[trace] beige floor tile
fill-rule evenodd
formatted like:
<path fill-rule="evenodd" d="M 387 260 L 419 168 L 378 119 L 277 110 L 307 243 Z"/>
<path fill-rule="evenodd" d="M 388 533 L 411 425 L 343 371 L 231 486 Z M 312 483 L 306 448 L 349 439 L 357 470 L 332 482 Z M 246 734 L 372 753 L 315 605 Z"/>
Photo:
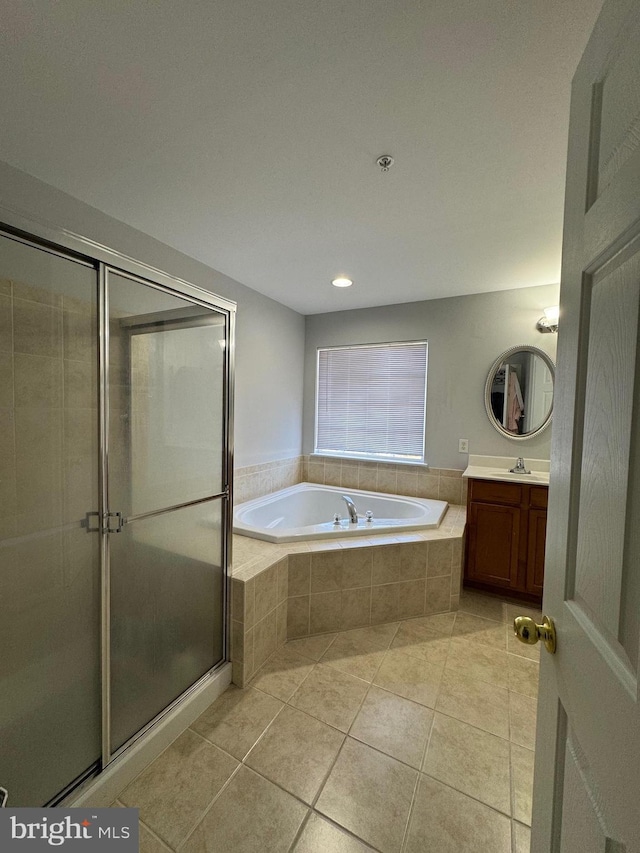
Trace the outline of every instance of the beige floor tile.
<path fill-rule="evenodd" d="M 505 621 L 506 604 L 503 599 L 491 595 L 463 589 L 460 597 L 459 610 L 478 616 L 501 622 Z"/>
<path fill-rule="evenodd" d="M 423 767 L 424 773 L 510 816 L 510 758 L 508 741 L 448 716 L 436 714 Z"/>
<path fill-rule="evenodd" d="M 511 829 L 509 819 L 490 808 L 426 776 L 421 776 L 414 804 L 404 853 L 475 853 L 479 850 L 495 853 L 511 853 Z"/>
<path fill-rule="evenodd" d="M 530 853 L 531 835 L 530 828 L 513 820 L 512 827 L 514 846 L 514 853 Z"/>
<path fill-rule="evenodd" d="M 392 643 L 391 648 L 400 650 L 409 655 L 437 665 L 444 665 L 449 651 L 450 639 L 432 628 L 422 625 L 415 624 L 413 620 L 401 624 Z"/>
<path fill-rule="evenodd" d="M 314 665 L 312 661 L 285 646 L 277 650 L 253 678 L 251 685 L 285 702 L 289 700 L 301 683 L 312 670 Z"/>
<path fill-rule="evenodd" d="M 442 676 L 443 667 L 412 657 L 397 649 L 393 649 L 387 652 L 373 683 L 384 689 L 431 708 L 435 706 Z"/>
<path fill-rule="evenodd" d="M 291 705 L 342 731 L 347 732 L 357 713 L 368 688 L 368 684 L 362 680 L 355 678 L 332 667 L 318 664 L 289 701 Z"/>
<path fill-rule="evenodd" d="M 506 623 L 507 651 L 509 653 L 535 661 L 539 661 L 540 657 L 540 650 L 543 644 L 539 642 L 534 645 L 530 645 L 522 642 L 518 639 L 514 632 L 512 623 Z"/>
<path fill-rule="evenodd" d="M 511 747 L 511 775 L 513 790 L 513 818 L 529 826 L 531 822 L 532 795 L 534 766 L 534 752 L 512 742 Z"/>
<path fill-rule="evenodd" d="M 171 849 L 163 842 L 143 823 L 139 819 L 139 853 L 171 853 Z M 127 808 L 124 804 L 118 800 L 111 804 L 111 808 Z"/>
<path fill-rule="evenodd" d="M 506 636 L 503 625 L 492 620 L 464 612 L 458 610 L 452 633 L 453 637 L 467 637 L 477 643 L 488 645 L 499 650 L 506 651 Z"/>
<path fill-rule="evenodd" d="M 339 829 L 333 824 L 316 814 L 312 812 L 294 849 L 295 853 L 365 853 L 372 850 L 352 836 Z"/>
<path fill-rule="evenodd" d="M 503 738 L 508 739 L 508 690 L 472 678 L 459 676 L 445 668 L 439 695 L 435 708 L 438 711 Z"/>
<path fill-rule="evenodd" d="M 344 632 L 338 635 L 322 657 L 321 662 L 332 666 L 354 676 L 370 682 L 375 675 L 381 663 L 395 627 L 391 631 L 387 625 L 360 629 Z"/>
<path fill-rule="evenodd" d="M 307 807 L 269 781 L 243 766 L 218 798 L 181 850 L 181 853 L 248 853 L 287 853 L 307 813 Z"/>
<path fill-rule="evenodd" d="M 514 692 L 510 692 L 509 699 L 510 740 L 515 743 L 526 748 L 533 750 L 535 745 L 537 707 L 537 700 Z"/>
<path fill-rule="evenodd" d="M 469 637 L 463 636 L 452 638 L 446 665 L 447 669 L 459 675 L 471 677 L 507 689 L 509 685 L 508 654 L 505 652 L 481 643 L 477 643 Z"/>
<path fill-rule="evenodd" d="M 173 848 L 182 842 L 238 766 L 238 762 L 188 729 L 123 791 L 119 799 L 126 806 L 140 809 L 140 819 Z"/>
<path fill-rule="evenodd" d="M 359 678 L 370 683 L 375 676 L 384 658 L 384 652 L 379 652 L 364 654 L 346 653 L 334 644 L 330 647 L 321 660 L 322 663 Z"/>
<path fill-rule="evenodd" d="M 420 767 L 433 718 L 433 710 L 376 687 L 372 686 L 349 732 L 350 736 L 362 741 L 387 754 L 416 768 Z"/>
<path fill-rule="evenodd" d="M 319 661 L 322 656 L 338 634 L 324 634 L 292 640 L 290 640 L 286 643 L 286 647 L 291 649 L 296 652 L 315 661 Z"/>
<path fill-rule="evenodd" d="M 139 827 L 139 853 L 170 853 L 171 849 L 168 847 L 161 841 L 146 827 L 141 823 Z"/>
<path fill-rule="evenodd" d="M 191 728 L 238 759 L 242 760 L 283 706 L 282 702 L 260 691 L 250 688 L 244 690 L 231 686 L 192 724 Z"/>
<path fill-rule="evenodd" d="M 344 736 L 335 729 L 304 713 L 286 705 L 245 760 L 245 764 L 304 801 L 312 804 L 333 763 L 344 740 Z"/>
<path fill-rule="evenodd" d="M 427 628 L 447 636 L 451 635 L 456 616 L 456 612 L 448 612 L 406 620 L 401 624 L 418 625 Z"/>
<path fill-rule="evenodd" d="M 535 661 L 530 660 L 512 655 L 509 655 L 509 688 L 510 690 L 532 698 L 536 698 L 538 694 L 539 668 L 539 664 Z"/>
<path fill-rule="evenodd" d="M 348 737 L 316 804 L 316 809 L 384 853 L 399 853 L 401 847 L 417 776 L 417 771 Z"/>

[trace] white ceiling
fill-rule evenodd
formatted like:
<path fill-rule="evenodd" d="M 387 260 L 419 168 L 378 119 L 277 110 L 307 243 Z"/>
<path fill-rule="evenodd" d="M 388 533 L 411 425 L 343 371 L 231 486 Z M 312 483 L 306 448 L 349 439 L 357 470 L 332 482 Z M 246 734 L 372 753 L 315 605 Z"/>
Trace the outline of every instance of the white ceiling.
<path fill-rule="evenodd" d="M 603 0 L 106 0 L 0 0 L 0 158 L 305 314 L 558 282 L 559 278 L 563 194 L 570 81 Z M 385 152 L 396 158 L 392 170 L 383 175 L 374 161 Z M 354 279 L 354 286 L 344 291 L 328 282 L 340 272 Z"/>

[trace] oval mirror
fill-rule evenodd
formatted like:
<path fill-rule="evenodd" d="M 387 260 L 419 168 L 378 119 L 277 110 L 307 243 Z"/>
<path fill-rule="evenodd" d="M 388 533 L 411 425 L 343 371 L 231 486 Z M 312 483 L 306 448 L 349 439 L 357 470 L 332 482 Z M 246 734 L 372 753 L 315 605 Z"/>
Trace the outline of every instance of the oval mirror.
<path fill-rule="evenodd" d="M 545 429 L 551 421 L 555 372 L 554 363 L 546 353 L 537 347 L 522 345 L 507 350 L 496 359 L 489 372 L 485 387 L 485 405 L 488 417 L 495 429 L 505 436 L 517 440 L 530 438 Z"/>

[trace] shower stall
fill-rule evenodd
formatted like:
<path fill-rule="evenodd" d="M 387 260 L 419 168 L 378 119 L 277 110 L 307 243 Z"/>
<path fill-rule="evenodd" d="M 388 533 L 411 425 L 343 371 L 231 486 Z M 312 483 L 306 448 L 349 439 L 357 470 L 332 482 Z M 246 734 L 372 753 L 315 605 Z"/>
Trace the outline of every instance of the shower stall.
<path fill-rule="evenodd" d="M 65 234 L 53 242 L 42 228 L 30 234 L 3 227 L 0 238 L 0 786 L 8 790 L 8 806 L 55 805 L 109 765 L 218 672 L 227 658 L 227 566 L 229 558 L 232 455 L 232 407 L 234 304 L 90 242 Z"/>

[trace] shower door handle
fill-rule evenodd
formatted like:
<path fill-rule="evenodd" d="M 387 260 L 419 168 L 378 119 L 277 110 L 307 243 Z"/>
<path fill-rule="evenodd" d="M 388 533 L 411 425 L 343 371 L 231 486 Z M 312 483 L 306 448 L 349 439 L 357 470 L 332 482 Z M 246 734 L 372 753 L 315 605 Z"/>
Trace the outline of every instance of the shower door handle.
<path fill-rule="evenodd" d="M 122 530 L 125 522 L 124 521 L 122 512 L 108 512 L 104 514 L 104 522 L 103 533 L 120 533 Z M 115 526 L 111 525 L 113 520 L 115 520 Z"/>
<path fill-rule="evenodd" d="M 88 533 L 101 533 L 101 528 L 100 519 L 101 517 L 99 512 L 95 511 L 85 513 L 85 520 L 82 524 L 85 528 Z M 96 525 L 92 527 L 92 519 L 96 519 L 93 523 Z"/>

